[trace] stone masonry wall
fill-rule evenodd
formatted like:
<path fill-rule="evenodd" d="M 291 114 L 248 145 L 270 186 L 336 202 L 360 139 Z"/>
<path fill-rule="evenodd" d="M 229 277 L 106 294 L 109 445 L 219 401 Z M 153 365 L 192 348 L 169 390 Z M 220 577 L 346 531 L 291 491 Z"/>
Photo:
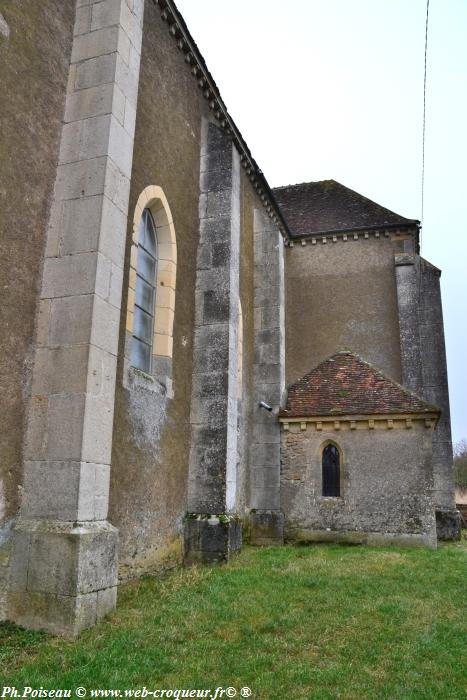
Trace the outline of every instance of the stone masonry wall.
<path fill-rule="evenodd" d="M 282 448 L 281 501 L 284 514 L 286 538 L 293 540 L 345 540 L 359 542 L 371 541 L 435 545 L 436 539 L 435 522 L 432 495 L 433 480 L 430 457 L 431 453 L 432 428 L 425 427 L 424 421 L 414 422 L 409 430 L 402 420 L 400 427 L 395 423 L 395 428 L 376 427 L 370 431 L 363 421 L 358 423 L 356 429 L 350 429 L 349 423 L 341 422 L 341 429 L 337 431 L 324 427 L 319 431 L 310 423 L 303 430 L 299 423 L 291 423 L 289 431 L 282 431 Z M 321 456 L 323 445 L 331 439 L 341 449 L 341 498 L 322 497 L 322 469 Z"/>
<path fill-rule="evenodd" d="M 22 447 L 25 412 L 31 383 L 31 363 L 34 345 L 34 328 L 46 233 L 58 155 L 61 125 L 63 117 L 74 21 L 74 3 L 57 0 L 45 0 L 39 3 L 20 3 L 15 0 L 5 0 L 1 3 L 2 27 L 0 34 L 0 91 L 2 95 L 0 141 L 0 287 L 3 295 L 0 311 L 2 333 L 0 359 L 0 382 L 2 393 L 2 427 L 0 433 L 0 620 L 5 614 L 4 604 L 9 538 L 17 510 L 22 482 Z"/>
<path fill-rule="evenodd" d="M 447 370 L 440 284 L 440 271 L 422 258 L 420 264 L 420 275 L 421 276 L 419 314 L 421 358 L 422 362 L 423 391 L 422 396 L 425 400 L 440 407 L 442 412 L 433 440 L 433 464 L 435 484 L 435 500 L 437 508 L 451 510 L 455 508 L 453 473 L 453 462 Z"/>
<path fill-rule="evenodd" d="M 339 349 L 348 349 L 356 353 L 396 381 L 401 382 L 401 370 L 397 298 L 394 268 L 393 242 L 382 235 L 377 240 L 373 235 L 366 239 L 361 233 L 357 241 L 350 234 L 347 241 L 330 237 L 324 245 L 318 238 L 314 246 L 309 239 L 303 247 L 300 242 L 285 250 L 286 310 L 286 384 L 290 385 Z"/>
<path fill-rule="evenodd" d="M 250 478 L 251 528 L 251 539 L 253 543 L 263 544 L 282 541 L 282 516 L 280 511 L 280 428 L 277 419 L 285 388 L 284 282 L 284 246 L 280 232 L 261 210 L 256 210 L 254 226 L 255 246 L 254 252 L 255 270 L 254 290 L 255 342 L 253 396 L 253 428 L 250 454 L 251 474 Z M 262 400 L 272 408 L 271 413 L 258 405 Z"/>

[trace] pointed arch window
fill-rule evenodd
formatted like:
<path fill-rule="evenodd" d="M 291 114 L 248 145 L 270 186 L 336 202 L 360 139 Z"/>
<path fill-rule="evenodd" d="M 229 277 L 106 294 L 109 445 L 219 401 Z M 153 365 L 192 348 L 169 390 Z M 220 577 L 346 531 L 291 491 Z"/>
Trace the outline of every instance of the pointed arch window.
<path fill-rule="evenodd" d="M 324 447 L 322 454 L 322 495 L 326 497 L 340 497 L 340 480 L 341 458 L 339 448 L 334 444 L 329 444 Z"/>
<path fill-rule="evenodd" d="M 150 210 L 146 208 L 142 213 L 139 230 L 139 240 L 136 269 L 135 301 L 134 314 L 132 352 L 132 365 L 137 368 L 147 373 L 151 373 L 151 365 L 154 331 L 154 318 L 156 287 L 157 261 L 157 241 L 155 224 Z"/>

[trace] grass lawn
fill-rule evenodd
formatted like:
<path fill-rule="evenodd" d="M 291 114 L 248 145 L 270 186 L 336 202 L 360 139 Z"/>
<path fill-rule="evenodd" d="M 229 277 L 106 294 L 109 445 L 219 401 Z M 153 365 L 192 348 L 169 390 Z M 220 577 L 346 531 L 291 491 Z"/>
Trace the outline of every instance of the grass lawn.
<path fill-rule="evenodd" d="M 59 688 L 87 687 L 92 688 L 182 688 L 251 687 L 253 699 L 278 700 L 353 698 L 428 698 L 450 700 L 467 698 L 467 631 L 466 624 L 467 542 L 441 546 L 437 551 L 369 548 L 331 545 L 255 549 L 247 548 L 227 566 L 176 570 L 160 579 L 147 578 L 121 587 L 118 610 L 77 640 L 56 639 L 42 633 L 26 632 L 6 623 L 0 625 L 0 686 Z"/>

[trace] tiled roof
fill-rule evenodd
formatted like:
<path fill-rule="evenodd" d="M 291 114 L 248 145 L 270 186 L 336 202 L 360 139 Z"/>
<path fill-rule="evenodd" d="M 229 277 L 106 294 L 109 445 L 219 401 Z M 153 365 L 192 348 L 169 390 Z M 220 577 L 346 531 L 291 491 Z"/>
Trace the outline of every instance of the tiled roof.
<path fill-rule="evenodd" d="M 283 418 L 341 415 L 407 414 L 415 413 L 440 413 L 439 408 L 428 404 L 416 395 L 387 377 L 356 355 L 348 351 L 340 351 L 327 359 L 289 388 L 286 407 L 278 415 Z"/>
<path fill-rule="evenodd" d="M 292 236 L 335 231 L 360 230 L 365 228 L 390 227 L 404 227 L 418 225 L 418 221 L 403 217 L 387 209 L 333 180 L 325 180 L 274 188 L 273 193 L 282 211 L 291 232 Z"/>

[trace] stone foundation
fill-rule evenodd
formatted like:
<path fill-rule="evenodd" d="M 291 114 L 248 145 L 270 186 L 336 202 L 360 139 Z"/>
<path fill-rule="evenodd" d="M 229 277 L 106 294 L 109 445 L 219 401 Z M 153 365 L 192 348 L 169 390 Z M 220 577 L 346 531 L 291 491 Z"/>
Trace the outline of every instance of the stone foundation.
<path fill-rule="evenodd" d="M 312 542 L 335 543 L 343 543 L 357 545 L 382 546 L 413 547 L 425 547 L 436 549 L 437 544 L 435 538 L 432 533 L 408 534 L 403 533 L 381 532 L 344 531 L 320 530 L 291 530 L 286 532 L 286 541 L 300 543 Z"/>
<path fill-rule="evenodd" d="M 242 545 L 242 526 L 240 521 L 220 522 L 218 518 L 190 519 L 185 520 L 185 541 L 184 560 L 185 565 L 208 563 L 220 563 L 228 561 L 231 555 L 240 550 Z"/>
<path fill-rule="evenodd" d="M 460 514 L 458 510 L 436 510 L 436 526 L 437 538 L 442 541 L 457 540 L 461 539 L 461 525 Z"/>
<path fill-rule="evenodd" d="M 10 573 L 10 589 L 8 597 L 8 618 L 27 629 L 44 629 L 55 634 L 73 636 L 93 624 L 116 606 L 117 578 L 118 534 L 116 529 L 105 521 L 98 522 L 70 523 L 54 521 L 22 521 L 17 523 L 13 534 Z"/>
<path fill-rule="evenodd" d="M 284 542 L 284 516 L 282 512 L 278 511 L 252 511 L 250 517 L 250 543 L 253 545 L 282 545 Z"/>

